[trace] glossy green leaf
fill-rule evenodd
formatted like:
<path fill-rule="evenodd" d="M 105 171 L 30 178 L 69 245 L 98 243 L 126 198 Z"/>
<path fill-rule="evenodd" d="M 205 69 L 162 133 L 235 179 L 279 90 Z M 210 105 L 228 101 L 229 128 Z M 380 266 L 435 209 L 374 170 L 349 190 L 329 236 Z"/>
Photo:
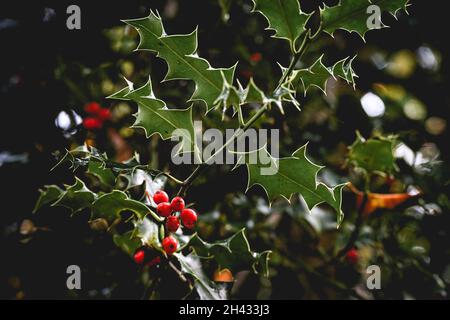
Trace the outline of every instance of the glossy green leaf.
<path fill-rule="evenodd" d="M 311 87 L 317 87 L 325 93 L 326 87 L 328 81 L 333 75 L 331 70 L 323 64 L 322 60 L 322 56 L 308 68 L 299 70 L 294 70 L 290 77 L 289 82 L 295 87 L 297 87 L 299 83 L 305 96 Z"/>
<path fill-rule="evenodd" d="M 259 253 L 252 251 L 243 229 L 238 232 L 229 238 L 224 240 L 212 243 L 208 243 L 201 239 L 198 235 L 194 235 L 189 242 L 188 246 L 194 249 L 195 253 L 202 258 L 214 259 L 221 268 L 229 268 L 234 274 L 242 270 L 251 270 L 256 273 L 260 272 L 266 276 L 269 276 L 268 262 L 271 251 L 266 251 Z"/>
<path fill-rule="evenodd" d="M 223 300 L 227 299 L 226 290 L 221 285 L 217 284 L 209 279 L 204 273 L 202 267 L 200 259 L 196 255 L 192 253 L 186 256 L 182 256 L 184 255 L 177 253 L 173 255 L 178 259 L 181 266 L 181 271 L 186 274 L 193 278 L 194 282 L 194 286 L 201 300 Z"/>
<path fill-rule="evenodd" d="M 137 217 L 141 219 L 152 211 L 144 204 L 138 201 L 129 198 L 127 194 L 119 190 L 115 190 L 110 193 L 105 194 L 101 196 L 94 202 L 92 206 L 93 218 L 104 218 L 110 221 L 119 216 L 122 211 L 130 211 L 134 213 Z M 157 215 L 153 213 L 153 215 Z"/>
<path fill-rule="evenodd" d="M 395 158 L 393 150 L 395 145 L 395 139 L 390 137 L 385 138 L 385 137 L 374 138 L 366 140 L 358 133 L 355 141 L 350 148 L 348 158 L 351 164 L 359 168 L 363 169 L 369 173 L 378 172 L 391 173 L 396 169 Z"/>
<path fill-rule="evenodd" d="M 340 78 L 344 80 L 349 84 L 353 85 L 353 88 L 355 88 L 355 79 L 358 77 L 354 71 L 352 66 L 354 59 L 355 61 L 356 56 L 352 58 L 348 57 L 337 62 L 335 64 L 332 69 L 333 76 L 336 78 Z"/>
<path fill-rule="evenodd" d="M 136 120 L 132 127 L 145 129 L 144 130 L 148 138 L 155 134 L 159 134 L 163 140 L 169 139 L 176 135 L 182 139 L 183 143 L 183 150 L 193 150 L 195 142 L 193 122 L 192 121 L 192 108 L 184 109 L 168 109 L 165 103 L 155 97 L 152 87 L 150 78 L 144 86 L 134 90 L 132 83 L 128 81 L 128 87 L 108 97 L 109 98 L 135 101 L 138 105 L 138 112 L 135 114 Z"/>
<path fill-rule="evenodd" d="M 44 188 L 39 190 L 40 194 L 40 195 L 37 201 L 33 210 L 33 213 L 37 212 L 39 209 L 46 205 L 48 205 L 54 202 L 61 196 L 64 191 L 62 189 L 55 185 L 49 185 L 44 187 Z"/>
<path fill-rule="evenodd" d="M 160 17 L 152 11 L 147 17 L 123 21 L 137 29 L 141 39 L 137 50 L 148 50 L 157 53 L 157 56 L 165 60 L 168 65 L 168 70 L 165 80 L 185 79 L 194 81 L 197 86 L 191 98 L 192 101 L 204 101 L 208 111 L 212 110 L 215 105 L 214 103 L 222 91 L 223 85 L 222 70 L 228 82 L 232 83 L 235 69 L 235 66 L 225 69 L 220 69 L 212 68 L 207 60 L 200 58 L 197 54 L 197 29 L 190 34 L 180 35 L 167 35 Z"/>
<path fill-rule="evenodd" d="M 101 183 L 110 186 L 114 186 L 116 178 L 112 170 L 108 168 L 105 167 L 105 163 L 101 161 L 91 158 L 89 161 L 88 166 L 87 173 L 92 175 L 97 178 L 98 178 Z"/>
<path fill-rule="evenodd" d="M 75 184 L 70 186 L 66 186 L 66 190 L 62 193 L 59 199 L 53 203 L 53 206 L 62 206 L 71 209 L 72 213 L 76 213 L 86 208 L 90 208 L 92 204 L 95 200 L 97 198 L 96 194 L 89 190 L 86 186 L 83 181 L 76 177 L 75 178 Z"/>
<path fill-rule="evenodd" d="M 159 226 L 155 222 L 145 216 L 143 219 L 139 219 L 134 221 L 135 229 L 135 236 L 140 239 L 142 244 L 160 250 L 161 246 L 159 238 Z"/>
<path fill-rule="evenodd" d="M 297 47 L 297 41 L 304 30 L 305 32 L 305 26 L 311 15 L 303 13 L 301 10 L 300 4 L 298 0 L 253 0 L 254 6 L 253 10 L 261 13 L 267 20 L 269 24 L 268 29 L 276 31 L 273 37 L 288 40 L 292 51 L 295 52 Z"/>
<path fill-rule="evenodd" d="M 248 173 L 248 189 L 254 185 L 259 185 L 263 187 L 271 203 L 275 199 L 281 196 L 289 201 L 293 194 L 300 194 L 304 200 L 309 210 L 322 203 L 327 203 L 336 211 L 338 224 L 342 223 L 343 213 L 341 209 L 342 199 L 342 189 L 346 184 L 338 185 L 332 188 L 317 180 L 317 174 L 323 167 L 317 165 L 311 162 L 306 156 L 306 145 L 293 153 L 291 157 L 277 159 L 272 157 L 266 150 L 260 150 L 260 157 L 268 160 L 267 164 L 263 164 L 261 160 L 255 164 L 247 163 Z M 273 170 L 267 170 L 270 166 Z"/>
<path fill-rule="evenodd" d="M 322 27 L 323 31 L 333 36 L 337 29 L 342 29 L 351 32 L 357 32 L 363 40 L 367 32 L 372 29 L 368 23 L 371 13 L 368 13 L 368 7 L 372 5 L 378 6 L 382 12 L 388 12 L 394 15 L 400 10 L 404 9 L 408 6 L 409 0 L 341 0 L 337 6 L 329 7 L 325 5 L 323 9 L 321 9 Z M 380 28 L 387 27 L 380 21 Z"/>
<path fill-rule="evenodd" d="M 121 235 L 117 234 L 113 234 L 113 240 L 116 245 L 129 256 L 133 256 L 137 249 L 143 245 L 139 239 L 140 238 L 135 237 L 133 231 L 131 230 Z"/>

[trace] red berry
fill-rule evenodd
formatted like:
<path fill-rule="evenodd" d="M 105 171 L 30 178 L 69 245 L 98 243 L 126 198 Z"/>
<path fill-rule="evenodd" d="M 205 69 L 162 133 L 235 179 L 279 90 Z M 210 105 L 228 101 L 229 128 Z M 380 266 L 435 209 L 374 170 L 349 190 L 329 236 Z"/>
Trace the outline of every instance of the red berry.
<path fill-rule="evenodd" d="M 162 242 L 162 245 L 165 252 L 169 255 L 173 254 L 177 249 L 178 245 L 178 241 L 172 236 L 167 236 L 169 237 L 164 238 Z"/>
<path fill-rule="evenodd" d="M 134 255 L 134 261 L 138 264 L 142 264 L 144 261 L 145 255 L 144 250 L 141 250 L 137 251 Z"/>
<path fill-rule="evenodd" d="M 100 105 L 96 102 L 91 102 L 87 104 L 86 104 L 84 108 L 85 112 L 89 113 L 90 114 L 96 114 L 102 109 Z"/>
<path fill-rule="evenodd" d="M 174 216 L 168 216 L 166 220 L 166 227 L 169 232 L 175 232 L 178 230 L 180 223 L 178 217 Z"/>
<path fill-rule="evenodd" d="M 157 190 L 153 196 L 153 199 L 156 204 L 158 204 L 164 202 L 169 202 L 169 198 L 166 192 L 159 190 L 158 191 Z"/>
<path fill-rule="evenodd" d="M 98 118 L 102 121 L 105 121 L 110 119 L 111 117 L 111 113 L 109 109 L 105 108 L 101 108 L 97 113 Z"/>
<path fill-rule="evenodd" d="M 251 54 L 250 59 L 251 62 L 257 63 L 261 61 L 262 59 L 262 54 L 258 52 Z"/>
<path fill-rule="evenodd" d="M 185 203 L 182 197 L 176 196 L 178 197 L 173 198 L 171 204 L 172 210 L 175 211 L 182 211 L 184 209 Z"/>
<path fill-rule="evenodd" d="M 183 224 L 186 228 L 190 229 L 194 228 L 197 220 L 197 215 L 195 211 L 191 209 L 185 209 L 181 212 L 180 217 Z"/>
<path fill-rule="evenodd" d="M 91 130 L 100 129 L 102 126 L 102 122 L 96 118 L 88 117 L 83 120 L 83 125 L 87 130 Z"/>
<path fill-rule="evenodd" d="M 358 261 L 359 255 L 358 251 L 354 248 L 350 250 L 349 250 L 346 255 L 346 260 L 351 264 L 356 264 Z"/>
<path fill-rule="evenodd" d="M 168 217 L 172 212 L 171 205 L 169 202 L 162 202 L 157 205 L 157 212 L 160 216 L 164 217 Z"/>

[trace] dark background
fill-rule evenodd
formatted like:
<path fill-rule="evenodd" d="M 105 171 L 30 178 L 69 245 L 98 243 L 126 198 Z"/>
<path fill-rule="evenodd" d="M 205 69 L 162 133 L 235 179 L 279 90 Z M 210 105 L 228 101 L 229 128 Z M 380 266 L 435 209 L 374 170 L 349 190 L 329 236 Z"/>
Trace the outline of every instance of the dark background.
<path fill-rule="evenodd" d="M 142 286 L 135 280 L 136 269 L 128 258 L 117 253 L 103 255 L 111 246 L 110 236 L 93 235 L 82 215 L 72 218 L 62 209 L 52 209 L 33 219 L 37 225 L 48 227 L 51 231 L 37 234 L 31 241 L 24 244 L 18 230 L 23 219 L 32 217 L 31 212 L 38 195 L 37 189 L 46 183 L 71 183 L 73 174 L 67 170 L 49 171 L 56 161 L 51 152 L 68 148 L 68 141 L 54 123 L 55 116 L 64 108 L 82 108 L 68 84 L 55 77 L 55 71 L 62 61 L 69 67 L 76 64 L 94 68 L 106 61 L 117 61 L 127 55 L 112 51 L 103 31 L 119 25 L 121 19 L 143 16 L 150 7 L 163 13 L 167 1 L 2 1 L 0 8 L 0 151 L 8 151 L 13 154 L 27 154 L 27 163 L 6 163 L 0 166 L 0 298 L 70 298 L 72 294 L 65 289 L 65 266 L 75 263 L 90 271 L 83 279 L 84 290 L 78 297 L 140 298 Z M 439 74 L 432 77 L 418 72 L 401 83 L 429 106 L 431 114 L 448 119 L 450 97 L 448 37 L 447 30 L 448 14 L 439 1 L 413 1 L 409 17 L 403 14 L 398 22 L 387 16 L 393 28 L 367 35 L 367 45 L 391 52 L 401 49 L 415 50 L 424 43 L 441 53 L 443 59 Z M 179 2 L 177 15 L 166 20 L 166 29 L 171 33 L 187 33 L 198 25 L 200 54 L 210 60 L 213 66 L 229 66 L 241 57 L 232 49 L 238 42 L 245 43 L 249 52 L 269 52 L 273 63 L 268 70 L 276 70 L 275 60 L 287 64 L 289 57 L 285 45 L 269 38 L 268 32 L 264 32 L 265 22 L 261 17 L 253 17 L 261 27 L 264 43 L 256 43 L 251 35 L 242 30 L 249 15 L 241 10 L 241 6 L 233 5 L 228 23 L 222 23 L 220 8 L 215 1 L 183 1 Z M 334 145 L 337 139 L 351 144 L 356 128 L 367 136 L 373 126 L 358 112 L 351 109 L 355 102 L 349 99 L 346 108 L 337 110 L 342 129 L 337 137 L 333 132 L 324 132 L 324 144 Z M 201 195 L 207 195 L 201 206 L 207 210 L 226 193 L 236 189 L 236 185 L 245 187 L 245 178 L 240 174 L 225 175 L 215 170 L 210 178 L 216 189 L 212 193 L 207 186 L 198 186 L 192 189 L 194 199 Z M 356 86 L 363 92 L 369 90 L 374 82 L 390 82 L 391 78 L 363 61 L 359 61 L 355 68 L 360 77 Z M 416 137 L 410 137 L 410 145 L 419 146 L 427 140 L 440 145 L 441 159 L 448 161 L 448 135 L 431 136 L 424 133 Z M 290 287 L 288 274 L 285 278 L 274 282 L 273 298 L 301 298 L 297 287 Z M 82 15 L 82 29 L 70 31 L 65 26 L 67 16 L 65 10 L 69 4 L 79 4 Z M 357 37 L 346 35 L 345 49 L 329 50 L 331 56 L 336 58 L 361 49 L 364 45 Z M 409 131 L 414 124 L 405 121 L 384 124 L 387 132 Z M 165 63 L 151 59 L 156 79 L 165 73 Z M 302 1 L 305 11 L 311 11 L 321 1 Z M 43 21 L 45 8 L 52 8 L 55 14 L 47 21 Z M 240 73 L 251 66 L 244 61 L 237 69 Z M 116 284 L 112 293 L 104 288 L 108 288 L 113 279 Z M 119 81 L 120 71 L 117 67 L 113 76 Z M 265 80 L 263 75 L 255 75 L 256 80 Z M 88 96 L 85 102 L 101 98 Z M 442 243 L 442 250 L 448 250 L 448 243 Z M 295 144 L 299 145 L 306 138 L 302 136 Z M 254 297 L 251 292 L 245 297 Z M 76 81 L 83 82 L 82 76 Z"/>

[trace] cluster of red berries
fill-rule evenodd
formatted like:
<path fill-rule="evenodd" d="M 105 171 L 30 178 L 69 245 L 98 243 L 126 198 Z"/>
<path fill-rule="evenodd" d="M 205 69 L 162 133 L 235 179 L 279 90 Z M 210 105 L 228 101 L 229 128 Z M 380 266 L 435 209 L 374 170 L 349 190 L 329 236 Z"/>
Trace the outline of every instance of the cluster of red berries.
<path fill-rule="evenodd" d="M 165 221 L 166 230 L 170 233 L 176 232 L 180 226 L 180 219 L 183 226 L 187 229 L 193 229 L 197 221 L 197 213 L 193 210 L 185 207 L 185 202 L 183 198 L 178 196 L 173 198 L 169 203 L 169 197 L 165 191 L 157 191 L 153 196 L 153 200 L 157 205 L 157 213 L 162 217 L 166 218 Z M 164 251 L 169 255 L 173 254 L 178 249 L 178 241 L 174 237 L 169 235 L 163 239 L 162 244 Z"/>
<path fill-rule="evenodd" d="M 110 110 L 106 108 L 102 108 L 97 102 L 91 102 L 85 105 L 84 111 L 90 115 L 83 120 L 83 125 L 87 130 L 91 130 L 100 129 L 103 125 L 103 123 L 111 118 L 111 114 Z"/>
<path fill-rule="evenodd" d="M 165 226 L 168 233 L 175 233 L 180 227 L 180 220 L 184 228 L 188 229 L 192 229 L 195 227 L 197 220 L 197 213 L 193 210 L 185 207 L 185 202 L 183 198 L 178 196 L 175 197 L 170 201 L 169 197 L 165 191 L 157 191 L 153 196 L 153 200 L 157 206 L 157 214 L 165 219 Z M 163 239 L 162 244 L 163 249 L 167 255 L 172 255 L 178 248 L 178 240 L 170 234 Z M 140 249 L 134 254 L 134 259 L 137 264 L 144 264 L 146 259 L 145 249 Z M 156 256 L 145 263 L 147 265 L 154 265 L 160 263 L 160 257 Z"/>

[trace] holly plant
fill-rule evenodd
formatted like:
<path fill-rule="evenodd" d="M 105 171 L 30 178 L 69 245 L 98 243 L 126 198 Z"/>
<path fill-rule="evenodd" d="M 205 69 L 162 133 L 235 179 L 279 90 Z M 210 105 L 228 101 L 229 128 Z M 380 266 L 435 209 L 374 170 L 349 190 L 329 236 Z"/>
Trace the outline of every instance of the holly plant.
<path fill-rule="evenodd" d="M 314 13 L 304 13 L 298 0 L 253 0 L 253 12 L 267 19 L 267 28 L 274 38 L 287 42 L 291 59 L 288 66 L 279 65 L 279 80 L 273 88 L 264 91 L 252 78 L 245 85 L 235 74 L 237 64 L 216 68 L 198 54 L 198 29 L 182 34 L 170 34 L 158 12 L 152 11 L 144 18 L 124 20 L 124 23 L 138 32 L 140 40 L 137 50 L 149 56 L 154 55 L 167 64 L 167 73 L 163 80 L 150 75 L 147 82 L 137 85 L 126 79 L 124 88 L 109 96 L 110 99 L 127 101 L 137 106 L 133 128 L 144 131 L 147 139 L 156 135 L 164 140 L 176 138 L 181 139 L 180 149 L 175 154 L 188 150 L 198 157 L 199 142 L 194 138 L 193 108 L 198 108 L 203 120 L 223 114 L 223 129 L 235 122 L 238 129 L 217 152 L 227 150 L 268 114 L 282 112 L 287 108 L 302 109 L 302 99 L 318 88 L 326 93 L 329 80 L 341 81 L 351 88 L 355 88 L 357 76 L 353 68 L 355 54 L 326 66 L 326 57 L 320 51 L 311 65 L 306 65 L 301 61 L 304 54 L 320 38 L 334 36 L 339 29 L 355 33 L 363 40 L 372 27 L 368 22 L 367 7 L 376 5 L 380 12 L 394 15 L 407 8 L 408 0 L 342 0 L 335 6 L 324 5 Z M 202 219 L 202 213 L 195 210 L 195 204 L 189 201 L 189 188 L 203 173 L 211 168 L 210 159 L 200 159 L 190 175 L 184 178 L 178 177 L 149 163 L 143 163 L 137 153 L 129 159 L 113 160 L 105 153 L 88 144 L 84 144 L 66 152 L 57 164 L 67 164 L 75 171 L 95 177 L 102 187 L 95 191 L 81 178 L 75 176 L 75 182 L 65 186 L 49 185 L 42 188 L 34 212 L 46 206 L 64 206 L 74 215 L 89 214 L 91 224 L 105 226 L 112 235 L 114 243 L 133 259 L 149 276 L 148 296 L 153 297 L 165 275 L 164 269 L 173 272 L 186 287 L 185 297 L 205 299 L 224 299 L 228 296 L 226 282 L 230 282 L 239 271 L 246 270 L 268 276 L 271 250 L 257 252 L 252 249 L 244 228 L 225 240 L 221 238 L 214 242 L 206 242 L 195 231 L 196 223 Z M 337 226 L 343 221 L 342 192 L 347 183 L 329 185 L 317 179 L 323 167 L 309 160 L 307 144 L 293 150 L 289 157 L 275 158 L 264 148 L 259 152 L 266 155 L 268 162 L 249 162 L 246 153 L 239 164 L 247 166 L 248 188 L 258 185 L 263 188 L 270 203 L 279 198 L 289 199 L 294 195 L 299 195 L 309 211 L 322 203 L 335 211 Z M 152 81 L 168 81 L 181 79 L 194 82 L 195 89 L 186 104 L 171 108 L 152 87 Z M 381 139 L 368 144 L 359 139 L 353 146 L 349 161 L 369 170 L 391 171 L 391 163 L 387 157 L 375 162 L 364 149 L 381 149 L 386 142 Z M 109 111 L 90 104 L 86 110 L 91 115 L 83 124 L 87 130 L 98 130 L 110 116 Z M 213 279 L 202 270 L 204 264 L 213 264 L 217 271 Z M 274 174 L 265 175 L 262 170 L 269 166 L 277 168 Z M 355 251 L 346 253 L 350 260 L 355 259 Z M 380 28 L 387 27 L 378 16 Z M 144 186 L 142 191 L 136 192 L 136 186 Z"/>

